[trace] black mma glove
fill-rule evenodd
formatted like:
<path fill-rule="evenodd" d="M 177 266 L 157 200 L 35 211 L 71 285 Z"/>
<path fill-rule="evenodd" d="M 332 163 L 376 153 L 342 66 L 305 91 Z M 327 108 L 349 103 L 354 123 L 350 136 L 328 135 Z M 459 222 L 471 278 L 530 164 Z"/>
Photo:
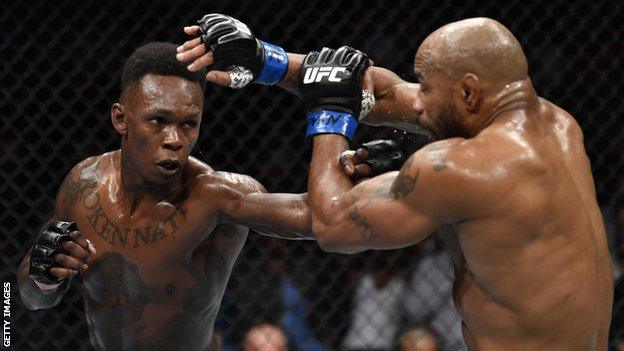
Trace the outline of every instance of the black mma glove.
<path fill-rule="evenodd" d="M 29 271 L 30 277 L 37 282 L 47 285 L 52 285 L 61 283 L 64 279 L 59 279 L 50 274 L 50 269 L 55 266 L 59 266 L 53 260 L 55 255 L 61 252 L 64 252 L 60 245 L 62 242 L 72 240 L 69 234 L 71 232 L 77 230 L 75 223 L 71 222 L 57 221 L 49 226 L 40 233 L 36 240 L 31 253 Z"/>
<path fill-rule="evenodd" d="M 368 176 L 371 177 L 391 171 L 399 170 L 405 161 L 405 158 L 399 146 L 392 140 L 386 140 L 382 139 L 364 143 L 359 147 L 368 151 L 368 156 L 362 161 L 369 166 L 371 170 Z"/>
<path fill-rule="evenodd" d="M 202 19 L 197 22 L 202 33 L 201 37 L 207 52 L 212 50 L 214 57 L 214 63 L 217 69 L 226 69 L 232 66 L 236 66 L 228 71 L 231 79 L 230 88 L 242 88 L 252 81 L 256 83 L 271 85 L 279 82 L 285 76 L 288 66 L 288 57 L 285 51 L 281 47 L 265 42 L 256 39 L 250 29 L 243 23 L 232 17 L 226 15 L 213 13 L 205 15 Z"/>
<path fill-rule="evenodd" d="M 308 126 L 306 136 L 311 137 L 320 134 L 340 134 L 350 140 L 354 134 L 357 126 L 357 120 L 362 110 L 362 81 L 363 73 L 368 66 L 368 58 L 366 54 L 347 46 L 343 46 L 336 50 L 324 47 L 320 52 L 310 52 L 304 60 L 300 73 L 299 86 L 301 94 L 307 109 Z"/>

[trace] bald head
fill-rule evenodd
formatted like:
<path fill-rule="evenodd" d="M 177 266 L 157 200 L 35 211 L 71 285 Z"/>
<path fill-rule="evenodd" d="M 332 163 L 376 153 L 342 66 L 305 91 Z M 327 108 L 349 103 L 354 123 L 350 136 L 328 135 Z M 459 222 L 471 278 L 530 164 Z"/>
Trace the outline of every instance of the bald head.
<path fill-rule="evenodd" d="M 448 24 L 438 29 L 425 39 L 418 52 L 416 62 L 421 61 L 422 70 L 438 69 L 452 78 L 456 78 L 468 73 L 473 73 L 481 79 L 493 83 L 507 83 L 519 80 L 525 79 L 527 75 L 527 61 L 521 46 L 512 33 L 505 27 L 497 21 L 487 18 L 472 18 Z"/>
<path fill-rule="evenodd" d="M 435 351 L 439 350 L 438 342 L 435 336 L 431 333 L 424 329 L 420 328 L 414 328 L 407 331 L 402 335 L 401 340 L 401 351 Z"/>
<path fill-rule="evenodd" d="M 253 327 L 248 333 L 245 339 L 243 346 L 244 351 L 288 351 L 288 342 L 284 333 L 279 327 L 269 324 L 260 324 L 260 325 Z"/>

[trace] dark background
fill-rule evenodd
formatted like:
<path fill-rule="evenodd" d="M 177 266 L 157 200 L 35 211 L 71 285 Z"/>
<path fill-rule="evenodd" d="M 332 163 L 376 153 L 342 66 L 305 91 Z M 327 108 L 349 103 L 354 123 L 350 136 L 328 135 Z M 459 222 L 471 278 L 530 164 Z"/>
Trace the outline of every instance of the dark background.
<path fill-rule="evenodd" d="M 589 2 L 466 1 L 457 6 L 448 1 L 186 1 L 114 2 L 84 0 L 80 1 L 3 1 L 0 16 L 0 51 L 2 55 L 0 98 L 0 146 L 0 221 L 2 260 L 0 271 L 3 281 L 15 282 L 15 270 L 39 226 L 49 218 L 55 194 L 66 172 L 81 159 L 119 147 L 119 139 L 109 122 L 110 105 L 117 100 L 122 63 L 138 46 L 154 40 L 180 43 L 186 39 L 181 30 L 209 11 L 229 14 L 248 24 L 259 38 L 282 45 L 287 51 L 303 53 L 326 46 L 350 45 L 368 53 L 376 64 L 390 69 L 410 81 L 412 58 L 420 42 L 431 32 L 445 23 L 469 17 L 486 16 L 499 20 L 515 34 L 525 49 L 533 82 L 539 94 L 572 113 L 582 127 L 595 178 L 598 197 L 609 225 L 621 198 L 624 142 L 623 74 L 624 55 L 622 2 L 597 0 Z M 233 273 L 222 310 L 226 313 L 220 324 L 224 337 L 236 345 L 250 325 L 275 318 L 281 306 L 269 300 L 275 286 L 258 275 L 268 256 L 276 254 L 309 302 L 307 317 L 315 336 L 330 349 L 337 349 L 348 325 L 353 282 L 358 273 L 382 256 L 388 260 L 387 270 L 396 270 L 399 262 L 417 260 L 417 249 L 352 256 L 322 254 L 313 243 L 285 243 L 251 236 Z M 249 174 L 261 181 L 270 191 L 305 192 L 309 148 L 304 142 L 304 112 L 299 100 L 276 87 L 251 86 L 238 91 L 209 85 L 200 140 L 193 153 L 215 168 Z M 88 349 L 86 325 L 76 282 L 60 304 L 51 310 L 31 312 L 21 306 L 14 283 L 12 305 L 12 342 L 15 350 L 46 349 L 70 350 Z M 390 135 L 400 141 L 406 150 L 412 151 L 422 141 L 399 132 L 365 127 L 360 129 L 360 139 Z M 616 307 L 622 308 L 624 301 L 616 301 Z"/>

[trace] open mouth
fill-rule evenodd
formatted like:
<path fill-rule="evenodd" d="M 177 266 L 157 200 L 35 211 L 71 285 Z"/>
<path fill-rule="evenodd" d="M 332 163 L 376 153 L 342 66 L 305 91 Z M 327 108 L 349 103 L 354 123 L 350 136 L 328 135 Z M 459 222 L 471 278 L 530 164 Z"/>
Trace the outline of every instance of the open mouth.
<path fill-rule="evenodd" d="M 180 165 L 178 161 L 174 160 L 164 160 L 157 163 L 157 166 L 167 171 L 172 172 L 177 171 L 180 167 Z"/>

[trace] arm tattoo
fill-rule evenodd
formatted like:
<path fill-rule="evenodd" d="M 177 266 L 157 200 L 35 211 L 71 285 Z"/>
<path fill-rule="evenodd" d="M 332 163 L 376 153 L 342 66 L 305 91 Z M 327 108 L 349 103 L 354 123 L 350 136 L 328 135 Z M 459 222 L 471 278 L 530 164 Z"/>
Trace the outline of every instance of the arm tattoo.
<path fill-rule="evenodd" d="M 415 187 L 419 174 L 420 169 L 417 167 L 415 174 L 411 175 L 408 171 L 414 161 L 411 158 L 401 169 L 391 187 L 391 193 L 393 200 L 396 200 L 405 197 L 412 192 Z"/>
<path fill-rule="evenodd" d="M 360 213 L 356 205 L 353 208 L 349 210 L 349 215 L 355 224 L 360 228 L 360 232 L 362 237 L 367 243 L 373 240 L 377 235 L 372 229 L 370 225 Z"/>
<path fill-rule="evenodd" d="M 434 157 L 433 161 L 434 161 L 433 167 L 434 171 L 440 171 L 446 168 L 446 163 L 444 159 L 442 158 L 440 154 L 435 154 Z"/>
<path fill-rule="evenodd" d="M 76 181 L 72 180 L 69 175 L 65 180 L 61 186 L 61 191 L 59 192 L 63 194 L 63 204 L 70 205 L 82 197 L 84 192 L 88 190 L 93 190 L 97 186 L 97 182 L 95 180 L 83 179 L 79 179 Z"/>
<path fill-rule="evenodd" d="M 441 144 L 439 145 L 434 145 L 427 148 L 429 152 L 429 158 L 433 163 L 433 167 L 434 171 L 440 171 L 446 169 L 446 162 L 443 158 L 443 154 L 451 147 L 455 144 Z"/>

